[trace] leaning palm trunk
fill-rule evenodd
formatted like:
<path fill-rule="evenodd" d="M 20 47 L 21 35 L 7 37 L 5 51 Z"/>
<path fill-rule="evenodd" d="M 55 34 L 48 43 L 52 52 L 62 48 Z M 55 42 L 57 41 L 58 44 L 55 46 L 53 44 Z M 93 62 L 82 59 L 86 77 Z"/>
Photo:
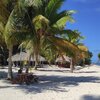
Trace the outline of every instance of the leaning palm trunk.
<path fill-rule="evenodd" d="M 70 64 L 70 72 L 73 73 L 74 67 L 74 63 L 72 58 L 71 57 Z"/>
<path fill-rule="evenodd" d="M 34 58 L 35 64 L 34 69 L 36 70 L 37 69 L 38 61 L 38 55 L 37 55 L 33 53 L 32 56 L 33 60 Z"/>
<path fill-rule="evenodd" d="M 13 77 L 12 68 L 12 57 L 11 59 L 12 55 L 12 47 L 9 47 L 9 62 L 8 66 L 9 64 L 8 69 L 8 74 L 7 78 L 10 79 L 14 78 Z"/>
<path fill-rule="evenodd" d="M 39 63 L 39 58 L 38 60 L 40 49 L 40 38 L 38 38 L 37 41 L 36 48 L 35 46 L 34 52 L 35 64 L 35 65 L 34 69 L 37 70 L 37 66 Z"/>
<path fill-rule="evenodd" d="M 34 69 L 37 70 L 38 60 L 38 55 L 35 55 L 35 65 Z"/>
<path fill-rule="evenodd" d="M 26 73 L 29 73 L 30 62 L 31 60 L 31 55 L 29 55 L 28 64 L 26 68 Z"/>

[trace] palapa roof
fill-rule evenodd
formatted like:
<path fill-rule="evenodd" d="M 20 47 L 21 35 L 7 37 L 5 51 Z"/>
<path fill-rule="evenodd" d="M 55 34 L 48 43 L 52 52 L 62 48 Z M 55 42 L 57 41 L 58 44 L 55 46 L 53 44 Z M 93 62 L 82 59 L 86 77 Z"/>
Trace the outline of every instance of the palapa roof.
<path fill-rule="evenodd" d="M 71 60 L 71 58 L 67 56 L 64 55 L 59 57 L 56 59 L 56 62 L 64 62 L 62 61 L 70 62 Z"/>
<path fill-rule="evenodd" d="M 19 52 L 21 53 L 18 53 L 12 56 L 12 61 L 20 61 L 29 60 L 29 53 L 23 52 Z M 46 59 L 44 57 L 40 56 L 38 56 L 39 61 L 46 61 Z M 35 56 L 33 59 L 31 56 L 31 61 L 36 61 Z M 9 57 L 7 60 L 8 62 Z"/>

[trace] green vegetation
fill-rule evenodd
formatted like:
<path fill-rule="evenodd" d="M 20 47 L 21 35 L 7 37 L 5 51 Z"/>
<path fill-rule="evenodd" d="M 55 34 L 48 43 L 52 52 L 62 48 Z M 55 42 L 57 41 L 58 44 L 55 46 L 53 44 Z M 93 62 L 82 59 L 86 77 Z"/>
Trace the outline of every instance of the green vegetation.
<path fill-rule="evenodd" d="M 0 47 L 7 48 L 8 48 L 9 52 L 9 62 L 8 75 L 8 79 L 10 79 L 13 77 L 12 70 L 12 61 L 11 59 L 13 51 L 15 46 L 19 46 L 25 49 L 30 51 L 30 55 L 36 58 L 35 68 L 39 61 L 38 56 L 38 55 L 42 55 L 50 62 L 56 60 L 54 59 L 60 55 L 62 56 L 64 54 L 68 56 L 72 57 L 73 61 L 73 66 L 79 61 L 80 57 L 82 59 L 86 58 L 86 53 L 88 50 L 84 45 L 79 42 L 83 38 L 77 30 L 70 30 L 65 28 L 67 22 L 73 22 L 72 14 L 76 12 L 72 10 L 69 10 L 59 11 L 62 5 L 65 0 L 1 0 L 0 3 Z M 73 72 L 73 67 L 71 68 L 72 72 Z M 5 47 L 2 46 L 6 45 L 5 46 Z"/>
<path fill-rule="evenodd" d="M 79 61 L 78 65 L 82 66 L 86 65 L 90 65 L 91 63 L 91 59 L 93 55 L 92 53 L 93 52 L 87 51 L 87 57 L 85 57 L 84 61 L 83 59 Z"/>
<path fill-rule="evenodd" d="M 99 62 L 100 60 L 100 54 L 99 52 L 98 56 Z"/>

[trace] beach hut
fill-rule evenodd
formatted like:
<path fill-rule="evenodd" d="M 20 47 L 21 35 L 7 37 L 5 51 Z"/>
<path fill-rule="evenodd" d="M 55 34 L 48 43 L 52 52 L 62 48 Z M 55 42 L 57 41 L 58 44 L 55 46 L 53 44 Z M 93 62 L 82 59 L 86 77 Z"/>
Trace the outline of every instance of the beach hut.
<path fill-rule="evenodd" d="M 56 59 L 56 62 L 60 68 L 61 67 L 70 68 L 71 60 L 71 58 L 67 56 L 64 55 L 59 57 Z"/>
<path fill-rule="evenodd" d="M 64 55 L 59 57 L 56 59 L 56 62 L 62 62 L 67 61 L 65 62 L 70 62 L 70 60 L 71 58 L 67 56 Z"/>
<path fill-rule="evenodd" d="M 32 55 L 30 60 L 29 59 L 29 55 L 31 55 L 27 52 L 22 52 L 18 53 L 12 56 L 12 62 L 14 62 L 15 67 L 17 63 L 18 67 L 21 63 L 22 61 L 22 64 L 24 60 L 24 63 L 28 61 L 30 61 L 30 66 L 31 65 L 35 65 L 32 63 L 36 61 L 36 57 L 34 56 L 33 58 Z M 40 63 L 40 65 L 42 65 L 43 67 L 43 62 L 47 60 L 43 57 L 39 55 L 38 58 L 38 59 Z M 9 59 L 8 57 L 7 62 Z"/>
<path fill-rule="evenodd" d="M 18 53 L 12 56 L 12 61 L 21 61 L 28 60 L 28 54 L 25 52 L 22 52 Z M 8 57 L 7 62 L 9 59 Z"/>
<path fill-rule="evenodd" d="M 43 57 L 39 55 L 38 57 L 39 61 L 43 61 L 42 62 L 47 60 Z M 36 58 L 35 55 L 33 59 L 32 57 L 33 61 L 36 61 Z"/>
<path fill-rule="evenodd" d="M 29 60 L 29 53 L 23 52 L 19 52 L 21 53 L 18 53 L 12 56 L 12 61 L 20 61 Z M 43 57 L 39 55 L 38 57 L 39 61 L 45 61 L 47 60 Z M 30 61 L 36 61 L 35 57 L 31 57 Z M 9 59 L 8 57 L 7 62 Z"/>

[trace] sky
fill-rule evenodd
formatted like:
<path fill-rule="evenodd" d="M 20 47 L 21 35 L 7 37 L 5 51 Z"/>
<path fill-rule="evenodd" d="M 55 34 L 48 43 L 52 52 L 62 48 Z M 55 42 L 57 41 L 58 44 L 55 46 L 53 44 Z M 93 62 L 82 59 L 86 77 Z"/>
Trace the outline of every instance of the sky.
<path fill-rule="evenodd" d="M 98 61 L 98 59 L 97 55 L 100 51 L 100 0 L 65 0 L 65 2 L 62 7 L 62 9 L 72 10 L 76 10 L 76 14 L 73 15 L 74 20 L 75 18 L 75 23 L 71 24 L 73 23 L 68 23 L 66 27 L 69 29 L 76 30 L 74 29 L 78 29 L 80 33 L 81 32 L 83 37 L 84 35 L 85 37 L 86 38 L 82 41 L 88 48 L 93 54 L 93 56 L 92 61 L 94 62 Z"/>

